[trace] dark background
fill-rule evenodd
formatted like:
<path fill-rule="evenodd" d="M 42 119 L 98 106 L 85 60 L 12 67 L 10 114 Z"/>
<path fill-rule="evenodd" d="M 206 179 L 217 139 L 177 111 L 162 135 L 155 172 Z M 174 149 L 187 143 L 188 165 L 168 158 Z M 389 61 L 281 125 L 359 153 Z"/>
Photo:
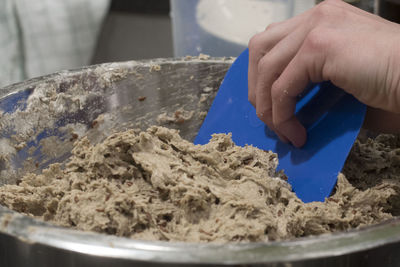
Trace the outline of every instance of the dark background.
<path fill-rule="evenodd" d="M 93 64 L 98 63 L 142 59 L 165 57 L 173 57 L 173 47 L 171 22 L 170 15 L 170 4 L 169 0 L 113 0 L 110 5 L 109 13 L 103 25 L 96 50 L 92 62 Z M 378 0 L 379 5 L 379 14 L 385 18 L 395 22 L 400 23 L 400 0 Z M 356 6 L 362 4 L 362 2 L 356 2 Z"/>
<path fill-rule="evenodd" d="M 164 57 L 173 57 L 173 51 L 171 21 L 169 14 L 170 10 L 170 5 L 169 0 L 113 0 L 110 5 L 110 9 L 103 25 L 99 39 L 97 48 L 92 61 L 93 64 L 107 62 Z"/>

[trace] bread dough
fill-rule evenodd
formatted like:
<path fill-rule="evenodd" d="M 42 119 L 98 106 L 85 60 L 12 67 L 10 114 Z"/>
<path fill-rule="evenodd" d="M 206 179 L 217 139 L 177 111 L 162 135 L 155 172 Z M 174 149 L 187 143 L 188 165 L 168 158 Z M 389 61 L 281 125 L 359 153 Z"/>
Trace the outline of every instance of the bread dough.
<path fill-rule="evenodd" d="M 372 187 L 378 185 L 382 186 L 386 185 L 396 190 L 396 193 L 389 198 L 386 208 L 392 215 L 396 216 L 400 215 L 400 135 L 394 135 L 382 134 L 373 139 L 366 139 L 364 140 L 360 138 L 355 143 L 342 171 L 353 185 L 358 189 L 363 190 L 367 190 Z"/>
<path fill-rule="evenodd" d="M 364 190 L 357 189 L 348 182 L 343 174 L 339 175 L 335 193 L 324 202 L 303 203 L 292 191 L 283 173 L 275 171 L 278 163 L 276 154 L 249 146 L 243 147 L 235 146 L 229 135 L 215 134 L 207 145 L 195 145 L 182 139 L 176 130 L 153 126 L 143 133 L 132 130 L 113 134 L 97 145 L 91 145 L 86 137 L 75 142 L 71 159 L 63 170 L 59 164 L 54 164 L 40 174 L 27 174 L 18 185 L 6 185 L 0 188 L 0 204 L 20 212 L 63 226 L 138 239 L 198 242 L 227 242 L 279 240 L 349 229 L 380 222 L 390 218 L 388 200 L 397 194 L 397 185 L 393 183 L 381 183 Z"/>

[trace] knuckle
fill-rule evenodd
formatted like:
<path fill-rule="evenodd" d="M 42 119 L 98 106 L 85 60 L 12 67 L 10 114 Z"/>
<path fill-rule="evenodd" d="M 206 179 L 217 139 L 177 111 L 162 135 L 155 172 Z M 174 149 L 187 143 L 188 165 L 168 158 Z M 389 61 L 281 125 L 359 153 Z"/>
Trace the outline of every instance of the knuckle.
<path fill-rule="evenodd" d="M 317 27 L 309 32 L 304 42 L 304 49 L 314 51 L 318 51 L 325 50 L 327 46 L 328 46 L 331 39 L 327 31 L 320 27 Z"/>
<path fill-rule="evenodd" d="M 343 19 L 346 17 L 347 13 L 347 9 L 339 3 L 340 1 L 333 0 L 329 1 L 325 0 L 314 8 L 312 15 L 313 15 L 314 23 L 321 23 L 321 21 L 330 21 L 333 23 L 337 23 L 338 20 Z"/>
<path fill-rule="evenodd" d="M 261 34 L 263 33 L 258 33 L 256 34 L 250 38 L 248 45 L 248 47 L 250 51 L 254 51 L 259 50 L 262 44 L 261 41 Z"/>
<path fill-rule="evenodd" d="M 252 58 L 257 60 L 263 56 L 274 44 L 273 38 L 272 40 L 270 36 L 270 34 L 264 31 L 256 34 L 249 39 L 248 46 L 251 59 Z"/>
<path fill-rule="evenodd" d="M 318 5 L 314 8 L 313 15 L 315 17 L 319 19 L 324 18 L 325 18 L 331 14 L 332 10 L 332 6 L 330 2 L 323 1 L 323 2 Z"/>
<path fill-rule="evenodd" d="M 265 31 L 271 31 L 271 30 L 276 28 L 280 23 L 278 22 L 272 22 L 274 23 L 270 23 L 265 29 Z"/>
<path fill-rule="evenodd" d="M 269 57 L 265 57 L 265 56 L 259 60 L 257 67 L 258 73 L 264 73 L 268 71 L 271 67 L 271 62 L 269 61 L 271 61 Z"/>

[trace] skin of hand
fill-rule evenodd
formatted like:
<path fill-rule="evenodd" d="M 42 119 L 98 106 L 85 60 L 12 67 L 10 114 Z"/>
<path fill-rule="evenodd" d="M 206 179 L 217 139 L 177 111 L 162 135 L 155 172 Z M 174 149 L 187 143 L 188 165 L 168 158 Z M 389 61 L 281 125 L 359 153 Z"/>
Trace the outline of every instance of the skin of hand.
<path fill-rule="evenodd" d="M 272 129 L 276 132 L 282 141 L 291 143 L 297 147 L 304 146 L 307 137 L 306 131 L 294 115 L 296 100 L 296 96 L 300 94 L 309 82 L 318 82 L 330 80 L 334 84 L 349 93 L 368 106 L 364 127 L 371 130 L 383 132 L 399 132 L 400 125 L 400 25 L 388 21 L 350 5 L 340 0 L 326 0 L 306 12 L 283 22 L 270 24 L 265 31 L 252 37 L 249 43 L 248 99 L 256 109 L 258 117 Z"/>

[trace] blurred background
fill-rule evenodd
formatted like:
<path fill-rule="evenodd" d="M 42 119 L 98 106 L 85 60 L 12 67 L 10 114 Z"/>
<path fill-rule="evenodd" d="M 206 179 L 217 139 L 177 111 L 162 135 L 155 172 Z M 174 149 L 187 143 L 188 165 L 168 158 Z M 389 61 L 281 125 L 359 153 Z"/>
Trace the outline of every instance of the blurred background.
<path fill-rule="evenodd" d="M 99 63 L 152 58 L 179 57 L 190 55 L 194 56 L 202 53 L 214 56 L 237 56 L 247 45 L 249 38 L 256 33 L 262 31 L 272 22 L 282 21 L 298 14 L 314 6 L 320 0 L 109 0 L 0 0 L 0 36 L 0 86 L 62 70 Z M 393 21 L 399 22 L 400 14 L 400 0 L 347 0 L 352 4 L 370 12 L 378 14 Z"/>

